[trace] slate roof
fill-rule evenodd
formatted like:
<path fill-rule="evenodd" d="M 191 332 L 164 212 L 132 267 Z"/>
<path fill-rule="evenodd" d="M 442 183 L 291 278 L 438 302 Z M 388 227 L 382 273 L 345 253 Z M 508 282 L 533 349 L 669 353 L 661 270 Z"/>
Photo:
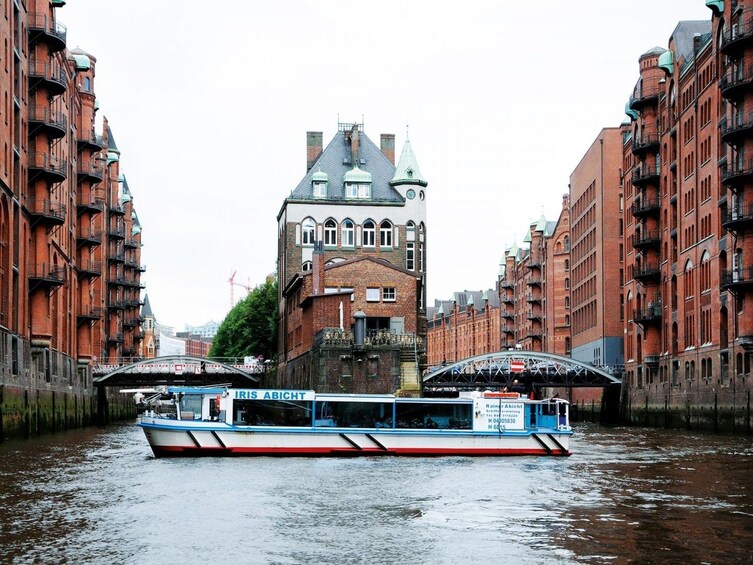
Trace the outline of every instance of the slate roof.
<path fill-rule="evenodd" d="M 322 152 L 311 168 L 285 201 L 309 201 L 322 202 L 333 201 L 363 203 L 373 202 L 403 204 L 405 199 L 389 184 L 395 173 L 395 167 L 379 148 L 363 132 L 359 132 L 359 163 L 352 163 L 351 146 L 346 140 L 346 131 L 339 131 Z M 346 199 L 343 180 L 346 173 L 352 170 L 355 165 L 372 175 L 371 199 Z M 313 198 L 312 176 L 320 170 L 328 175 L 327 198 Z"/>
<path fill-rule="evenodd" d="M 150 304 L 148 297 L 145 293 L 144 298 L 144 303 L 141 310 L 141 316 L 145 318 L 148 317 L 154 317 Z"/>
<path fill-rule="evenodd" d="M 107 127 L 107 137 L 108 141 L 107 146 L 108 151 L 119 153 L 119 150 L 117 146 L 111 129 L 109 125 Z"/>
<path fill-rule="evenodd" d="M 676 61 L 683 57 L 687 62 L 694 60 L 693 43 L 693 39 L 696 34 L 701 34 L 701 45 L 704 45 L 710 37 L 712 26 L 711 20 L 695 20 L 693 21 L 680 21 L 673 32 L 672 37 L 674 40 L 676 51 Z"/>

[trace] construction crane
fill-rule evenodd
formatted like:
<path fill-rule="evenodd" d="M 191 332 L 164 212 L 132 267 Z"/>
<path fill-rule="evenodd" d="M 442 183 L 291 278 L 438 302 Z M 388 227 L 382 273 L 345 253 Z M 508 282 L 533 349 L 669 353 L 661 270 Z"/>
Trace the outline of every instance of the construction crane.
<path fill-rule="evenodd" d="M 234 295 L 234 287 L 238 286 L 245 289 L 249 294 L 253 290 L 250 284 L 245 284 L 239 283 L 234 281 L 237 271 L 233 270 L 228 280 L 230 287 L 230 309 L 232 310 L 235 304 Z"/>

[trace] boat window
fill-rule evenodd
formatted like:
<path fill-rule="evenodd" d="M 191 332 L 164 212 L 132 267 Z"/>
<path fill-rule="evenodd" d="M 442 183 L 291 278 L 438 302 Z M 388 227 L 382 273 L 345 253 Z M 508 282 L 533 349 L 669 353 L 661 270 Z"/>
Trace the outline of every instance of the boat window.
<path fill-rule="evenodd" d="M 392 428 L 392 403 L 370 402 L 318 402 L 316 411 L 315 426 L 330 427 L 369 428 Z"/>
<path fill-rule="evenodd" d="M 472 404 L 468 403 L 459 404 L 447 403 L 398 403 L 396 407 L 397 428 L 440 429 L 472 429 Z"/>
<path fill-rule="evenodd" d="M 240 424 L 274 426 L 311 426 L 311 401 L 288 401 L 234 400 L 234 406 L 235 415 L 234 422 Z"/>
<path fill-rule="evenodd" d="M 201 419 L 202 411 L 202 395 L 182 395 L 180 401 L 181 419 L 184 420 Z"/>

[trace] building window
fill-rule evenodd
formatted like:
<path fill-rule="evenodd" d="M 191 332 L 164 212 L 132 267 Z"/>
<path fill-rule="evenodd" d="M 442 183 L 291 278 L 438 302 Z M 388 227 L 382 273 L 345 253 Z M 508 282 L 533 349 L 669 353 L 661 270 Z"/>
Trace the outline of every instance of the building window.
<path fill-rule="evenodd" d="M 312 269 L 312 262 L 310 261 L 305 261 L 302 265 L 301 270 L 305 272 L 311 271 Z"/>
<path fill-rule="evenodd" d="M 409 221 L 406 225 L 406 241 L 415 241 L 415 224 L 411 221 Z"/>
<path fill-rule="evenodd" d="M 393 287 L 386 287 L 382 289 L 382 300 L 385 302 L 396 302 L 396 289 Z"/>
<path fill-rule="evenodd" d="M 569 297 L 565 297 L 565 308 L 568 309 L 570 308 L 570 299 Z"/>
<path fill-rule="evenodd" d="M 392 224 L 386 220 L 381 223 L 380 228 L 380 247 L 392 247 Z"/>
<path fill-rule="evenodd" d="M 565 289 L 569 290 L 570 286 L 570 280 L 569 278 L 565 278 Z"/>
<path fill-rule="evenodd" d="M 309 217 L 303 220 L 302 225 L 302 245 L 313 245 L 315 240 L 315 223 L 313 219 Z"/>
<path fill-rule="evenodd" d="M 326 196 L 326 192 L 327 182 L 322 182 L 317 181 L 313 183 L 313 196 L 316 198 L 323 198 Z"/>
<path fill-rule="evenodd" d="M 363 247 L 375 247 L 375 239 L 376 229 L 375 224 L 372 220 L 367 220 L 363 225 Z"/>
<path fill-rule="evenodd" d="M 354 247 L 354 224 L 351 220 L 347 219 L 342 222 L 342 234 L 341 241 L 343 247 Z"/>
<path fill-rule="evenodd" d="M 326 246 L 337 247 L 337 225 L 335 221 L 331 219 L 326 220 L 324 224 L 324 245 Z"/>
<path fill-rule="evenodd" d="M 415 269 L 415 242 L 406 242 L 406 269 L 412 271 Z"/>
<path fill-rule="evenodd" d="M 378 302 L 380 299 L 380 288 L 367 288 L 366 293 L 366 302 Z"/>

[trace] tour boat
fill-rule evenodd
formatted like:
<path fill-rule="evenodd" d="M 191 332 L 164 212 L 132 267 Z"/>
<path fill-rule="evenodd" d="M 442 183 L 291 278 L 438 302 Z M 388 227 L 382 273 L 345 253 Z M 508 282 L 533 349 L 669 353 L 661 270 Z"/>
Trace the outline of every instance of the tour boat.
<path fill-rule="evenodd" d="M 377 455 L 441 456 L 540 455 L 570 455 L 569 403 L 561 399 L 531 400 L 516 393 L 500 392 L 467 392 L 456 398 L 407 398 L 376 394 L 319 394 L 309 390 L 236 389 L 221 387 L 166 387 L 160 399 L 140 416 L 138 424 L 144 431 L 155 457 L 220 455 L 316 456 Z"/>

